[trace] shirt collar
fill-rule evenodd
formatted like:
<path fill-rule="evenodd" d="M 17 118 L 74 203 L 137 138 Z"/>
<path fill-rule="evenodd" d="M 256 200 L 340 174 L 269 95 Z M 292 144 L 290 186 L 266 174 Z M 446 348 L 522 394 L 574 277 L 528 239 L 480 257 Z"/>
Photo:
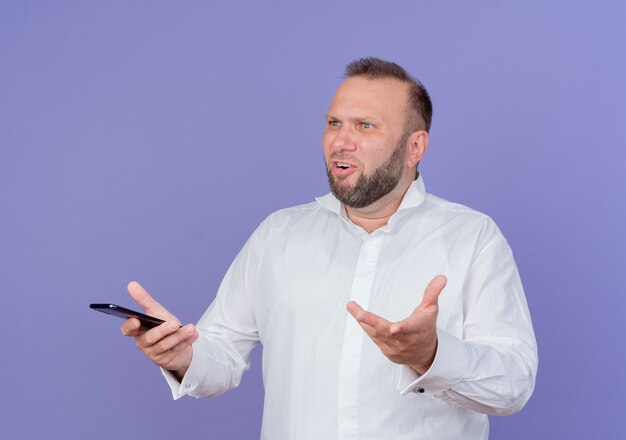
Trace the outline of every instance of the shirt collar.
<path fill-rule="evenodd" d="M 424 201 L 426 194 L 424 180 L 420 172 L 417 179 L 413 181 L 404 196 L 398 210 L 399 211 L 419 206 Z M 316 200 L 321 206 L 334 213 L 341 215 L 343 209 L 341 202 L 331 193 L 321 197 L 317 197 Z"/>

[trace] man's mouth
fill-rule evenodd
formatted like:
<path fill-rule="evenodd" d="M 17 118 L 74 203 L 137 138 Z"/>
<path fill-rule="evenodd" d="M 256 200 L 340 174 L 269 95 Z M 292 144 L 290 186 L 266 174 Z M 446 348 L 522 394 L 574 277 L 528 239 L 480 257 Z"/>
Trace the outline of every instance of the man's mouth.
<path fill-rule="evenodd" d="M 346 176 L 350 175 L 355 172 L 358 168 L 353 164 L 347 162 L 339 161 L 333 161 L 332 173 L 338 176 Z"/>

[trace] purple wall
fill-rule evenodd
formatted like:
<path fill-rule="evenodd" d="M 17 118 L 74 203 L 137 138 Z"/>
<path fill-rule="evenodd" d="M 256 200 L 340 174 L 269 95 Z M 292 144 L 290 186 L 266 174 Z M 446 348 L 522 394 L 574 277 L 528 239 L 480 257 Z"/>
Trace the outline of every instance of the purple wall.
<path fill-rule="evenodd" d="M 3 438 L 51 438 L 51 432 L 71 438 L 180 438 L 258 438 L 263 400 L 258 357 L 240 388 L 218 399 L 172 401 L 158 370 L 118 333 L 120 321 L 89 311 L 89 302 L 133 303 L 124 291 L 127 281 L 137 279 L 184 321 L 196 321 L 212 298 L 229 263 L 256 225 L 274 209 L 308 201 L 327 192 L 321 152 L 322 117 L 347 61 L 372 54 L 401 63 L 426 84 L 434 100 L 435 110 L 430 149 L 421 167 L 429 191 L 488 213 L 497 221 L 513 247 L 527 292 L 541 354 L 536 392 L 523 412 L 508 418 L 492 418 L 492 439 L 625 438 L 625 353 L 623 317 L 625 307 L 626 141 L 626 7 L 624 2 L 395 2 L 318 0 L 302 6 L 290 2 L 26 1 L 3 1 L 0 7 L 0 293 L 3 300 L 0 433 Z"/>

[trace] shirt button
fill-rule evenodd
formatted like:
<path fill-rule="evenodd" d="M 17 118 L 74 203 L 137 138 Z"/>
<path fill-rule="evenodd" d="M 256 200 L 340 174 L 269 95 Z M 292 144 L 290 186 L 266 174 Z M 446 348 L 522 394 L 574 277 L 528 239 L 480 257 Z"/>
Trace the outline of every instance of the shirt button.
<path fill-rule="evenodd" d="M 191 386 L 188 382 L 186 385 L 185 383 L 185 388 L 190 388 Z"/>
<path fill-rule="evenodd" d="M 421 387 L 415 387 L 413 390 L 414 392 L 419 393 L 424 393 L 425 391 L 425 389 Z"/>

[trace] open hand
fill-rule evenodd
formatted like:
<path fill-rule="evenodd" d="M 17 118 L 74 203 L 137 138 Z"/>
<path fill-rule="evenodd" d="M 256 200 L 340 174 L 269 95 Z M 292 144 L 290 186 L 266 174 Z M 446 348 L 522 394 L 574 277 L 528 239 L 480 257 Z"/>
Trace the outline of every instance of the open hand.
<path fill-rule="evenodd" d="M 437 346 L 436 320 L 438 312 L 438 298 L 447 283 L 446 276 L 438 275 L 427 286 L 421 303 L 408 317 L 401 321 L 393 323 L 371 312 L 363 310 L 356 302 L 350 301 L 346 308 L 372 340 L 380 349 L 385 356 L 395 363 L 407 365 L 411 367 L 420 374 L 424 374 L 430 367 L 434 360 Z"/>

